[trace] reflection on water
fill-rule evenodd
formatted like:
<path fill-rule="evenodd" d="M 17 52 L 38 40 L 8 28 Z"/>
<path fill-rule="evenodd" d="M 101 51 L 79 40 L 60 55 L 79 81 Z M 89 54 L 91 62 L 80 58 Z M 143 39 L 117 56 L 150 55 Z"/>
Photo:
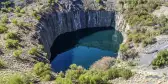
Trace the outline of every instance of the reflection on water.
<path fill-rule="evenodd" d="M 116 54 L 119 48 L 119 46 L 122 42 L 123 38 L 120 32 L 119 32 L 115 30 L 105 30 L 101 31 L 98 31 L 85 36 L 81 36 L 83 37 L 79 39 L 81 33 L 75 33 L 75 35 L 71 34 L 68 35 L 64 35 L 62 38 L 61 36 L 60 39 L 63 38 L 64 40 L 66 39 L 68 39 L 70 43 L 74 44 L 75 41 L 76 45 L 67 50 L 58 54 L 56 54 L 56 56 L 51 63 L 52 67 L 52 68 L 55 72 L 64 71 L 67 69 L 68 69 L 69 65 L 74 64 L 80 65 L 86 68 L 88 68 L 96 61 L 100 59 L 104 56 L 117 56 L 117 54 Z M 66 44 L 63 42 L 62 42 L 62 46 L 61 43 L 62 40 L 58 40 L 57 41 L 57 48 L 58 46 L 58 45 L 63 47 L 64 47 L 64 44 L 66 48 Z M 70 40 L 71 35 L 74 37 L 75 36 L 75 38 L 74 38 Z M 60 46 L 59 48 L 63 50 Z M 78 40 L 74 39 L 77 38 Z M 61 42 L 59 44 L 59 41 Z"/>
<path fill-rule="evenodd" d="M 116 54 L 110 51 L 103 50 L 96 48 L 91 48 L 84 46 L 79 46 L 63 53 L 58 55 L 52 62 L 51 65 L 52 63 L 52 67 L 55 72 L 64 71 L 67 69 L 68 69 L 69 65 L 74 63 L 75 64 L 80 65 L 86 68 L 89 68 L 89 66 L 99 59 L 101 59 L 103 55 L 104 56 L 116 56 Z"/>

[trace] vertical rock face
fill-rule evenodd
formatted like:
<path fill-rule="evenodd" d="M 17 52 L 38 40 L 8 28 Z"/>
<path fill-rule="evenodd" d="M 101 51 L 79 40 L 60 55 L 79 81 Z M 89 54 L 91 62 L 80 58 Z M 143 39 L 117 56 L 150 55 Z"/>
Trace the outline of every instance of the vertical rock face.
<path fill-rule="evenodd" d="M 59 35 L 64 33 L 66 32 L 70 32 L 75 31 L 81 29 L 87 28 L 106 27 L 115 27 L 115 12 L 113 11 L 96 10 L 94 11 L 84 11 L 80 10 L 82 11 L 78 11 L 62 12 L 55 12 L 48 14 L 44 16 L 43 15 L 43 19 L 41 19 L 37 25 L 37 30 L 38 28 L 40 39 L 39 37 L 40 42 L 44 45 L 45 50 L 48 54 L 50 60 L 51 52 L 50 54 L 50 49 L 54 41 Z"/>
<path fill-rule="evenodd" d="M 129 29 L 130 31 L 130 26 L 126 21 L 124 18 L 124 16 L 120 13 L 118 12 L 115 17 L 116 25 L 115 24 L 115 29 L 121 32 L 124 38 L 123 41 L 123 43 L 125 43 L 127 39 L 127 34 L 126 33 Z M 121 59 L 125 59 L 122 57 L 124 57 L 120 51 L 119 50 L 117 58 Z"/>

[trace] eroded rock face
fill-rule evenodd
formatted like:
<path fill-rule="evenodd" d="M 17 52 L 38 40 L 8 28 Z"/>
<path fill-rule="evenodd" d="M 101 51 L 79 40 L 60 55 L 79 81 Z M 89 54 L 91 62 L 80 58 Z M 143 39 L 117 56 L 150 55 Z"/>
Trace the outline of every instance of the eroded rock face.
<path fill-rule="evenodd" d="M 38 33 L 40 37 L 39 38 L 40 42 L 44 45 L 45 50 L 48 54 L 50 60 L 51 52 L 50 54 L 50 49 L 54 41 L 59 35 L 64 33 L 66 32 L 70 32 L 75 31 L 81 29 L 87 28 L 106 27 L 115 27 L 115 13 L 114 11 L 96 10 L 88 11 L 84 11 L 80 10 L 82 11 L 78 11 L 60 12 L 54 12 L 43 16 L 43 17 L 39 22 L 37 25 L 37 27 Z"/>

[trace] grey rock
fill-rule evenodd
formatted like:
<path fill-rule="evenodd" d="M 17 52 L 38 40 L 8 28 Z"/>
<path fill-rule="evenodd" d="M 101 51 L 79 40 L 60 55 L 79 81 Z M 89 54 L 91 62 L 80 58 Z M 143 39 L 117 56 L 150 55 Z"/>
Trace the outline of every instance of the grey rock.
<path fill-rule="evenodd" d="M 87 28 L 106 27 L 115 27 L 115 13 L 114 11 L 96 10 L 89 11 L 85 11 L 79 10 L 81 11 L 77 11 L 61 12 L 55 12 L 45 15 L 37 25 L 37 29 L 39 32 L 38 34 L 40 42 L 44 45 L 45 50 L 48 54 L 50 59 L 51 54 L 50 51 L 50 49 L 54 41 L 59 35 L 64 33 L 66 32 L 70 32 L 75 31 L 81 29 Z"/>

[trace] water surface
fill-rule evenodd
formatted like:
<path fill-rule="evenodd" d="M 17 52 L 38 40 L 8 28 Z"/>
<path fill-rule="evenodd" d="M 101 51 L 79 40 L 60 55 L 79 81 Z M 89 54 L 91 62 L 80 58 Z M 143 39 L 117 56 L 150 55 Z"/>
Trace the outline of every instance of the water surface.
<path fill-rule="evenodd" d="M 55 47 L 56 52 L 60 52 L 59 54 L 56 54 L 56 56 L 51 63 L 53 71 L 57 72 L 62 71 L 64 71 L 68 69 L 68 68 L 71 64 L 75 64 L 80 65 L 87 69 L 88 68 L 96 61 L 100 59 L 104 56 L 109 56 L 113 57 L 117 56 L 117 51 L 118 53 L 119 46 L 122 42 L 123 38 L 121 33 L 113 29 L 109 29 L 111 30 L 103 30 L 90 33 L 87 32 L 89 31 L 84 31 L 88 33 L 85 36 L 84 32 L 75 32 L 75 35 L 74 33 L 66 35 L 63 35 L 59 40 L 55 40 L 57 41 L 56 44 L 57 47 L 56 49 Z M 70 48 L 69 46 L 68 49 L 64 49 L 65 46 L 67 48 L 66 44 L 67 45 L 72 47 Z M 61 50 L 64 50 L 63 52 L 59 51 Z M 61 49 L 57 51 L 57 49 Z M 82 35 L 82 36 L 80 35 L 81 33 Z M 65 43 L 68 42 L 67 44 Z"/>

